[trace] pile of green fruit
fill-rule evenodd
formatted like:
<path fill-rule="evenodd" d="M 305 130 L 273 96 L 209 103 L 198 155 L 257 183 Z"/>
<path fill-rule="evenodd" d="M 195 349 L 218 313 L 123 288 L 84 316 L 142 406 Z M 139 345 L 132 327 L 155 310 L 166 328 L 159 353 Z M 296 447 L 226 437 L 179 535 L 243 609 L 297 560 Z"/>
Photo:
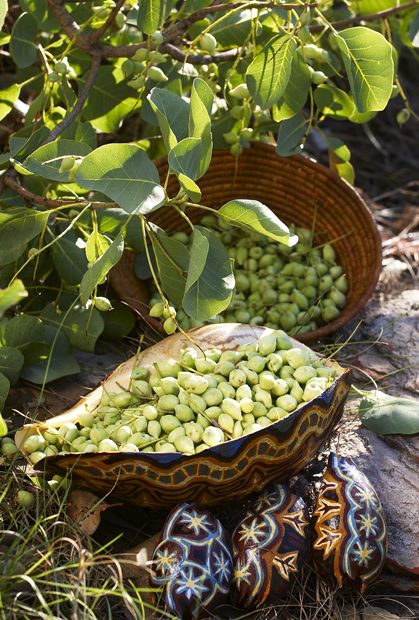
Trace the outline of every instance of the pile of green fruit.
<path fill-rule="evenodd" d="M 115 393 L 103 392 L 99 407 L 93 411 L 86 410 L 80 413 L 74 423 L 65 423 L 60 428 L 38 427 L 36 433 L 26 438 L 21 449 L 33 464 L 47 456 L 71 452 L 85 453 L 96 452 L 178 452 L 189 455 L 198 453 L 208 448 L 259 430 L 281 419 L 319 395 L 333 382 L 337 371 L 325 365 L 310 349 L 295 348 L 285 332 L 276 331 L 261 337 L 259 341 L 239 346 L 237 350 L 222 351 L 216 348 L 204 352 L 191 348 L 182 349 L 178 360 L 167 359 L 154 363 L 152 368 L 137 367 L 132 372 L 128 389 Z"/>
<path fill-rule="evenodd" d="M 207 323 L 235 322 L 254 325 L 262 325 L 275 329 L 281 328 L 292 336 L 312 331 L 322 325 L 337 319 L 345 305 L 348 282 L 341 265 L 337 263 L 335 251 L 330 243 L 315 247 L 313 231 L 305 228 L 290 227 L 290 233 L 298 235 L 299 241 L 297 245 L 289 247 L 253 232 L 249 233 L 233 227 L 220 218 L 210 215 L 204 217 L 200 223 L 213 231 L 226 247 L 229 255 L 234 261 L 234 270 L 236 285 L 234 296 L 226 311 L 210 319 Z M 172 333 L 176 328 L 176 322 L 184 330 L 203 325 L 189 318 L 184 311 L 165 304 L 154 287 L 150 303 L 150 316 L 163 319 L 166 333 Z M 189 247 L 193 236 L 178 231 L 171 236 Z"/>

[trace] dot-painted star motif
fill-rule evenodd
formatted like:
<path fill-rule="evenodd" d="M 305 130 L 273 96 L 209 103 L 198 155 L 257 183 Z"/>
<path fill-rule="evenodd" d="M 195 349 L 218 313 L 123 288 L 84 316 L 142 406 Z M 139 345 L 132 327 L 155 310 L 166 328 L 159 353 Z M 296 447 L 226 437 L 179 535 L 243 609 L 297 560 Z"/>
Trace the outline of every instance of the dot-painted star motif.
<path fill-rule="evenodd" d="M 243 523 L 240 530 L 240 536 L 239 540 L 244 542 L 245 545 L 250 541 L 256 544 L 265 537 L 265 524 L 261 522 L 258 523 L 258 520 L 255 516 L 249 525 Z"/>
<path fill-rule="evenodd" d="M 193 597 L 201 598 L 203 593 L 205 593 L 208 589 L 204 584 L 205 579 L 205 575 L 194 576 L 194 571 L 193 567 L 187 567 L 177 578 L 177 583 L 176 592 L 179 594 L 185 594 L 189 601 Z"/>
<path fill-rule="evenodd" d="M 215 568 L 214 572 L 216 576 L 219 576 L 220 582 L 223 583 L 223 581 L 228 580 L 230 573 L 230 562 L 228 556 L 220 552 L 220 554 L 214 553 L 214 562 Z"/>
<path fill-rule="evenodd" d="M 369 507 L 370 505 L 374 507 L 376 505 L 376 501 L 375 496 L 373 491 L 367 488 L 361 488 L 363 489 L 358 488 L 356 496 L 357 496 L 358 500 L 361 504 L 364 504 Z"/>
<path fill-rule="evenodd" d="M 192 529 L 196 535 L 200 533 L 201 529 L 205 529 L 206 530 L 205 526 L 208 526 L 208 522 L 204 514 L 199 515 L 194 509 L 189 512 L 185 512 L 180 521 L 180 522 L 188 527 L 188 529 Z"/>
<path fill-rule="evenodd" d="M 374 535 L 377 533 L 378 528 L 377 517 L 373 517 L 368 511 L 365 515 L 360 515 L 358 522 L 360 531 L 365 531 L 365 535 L 368 539 L 371 534 Z"/>
<path fill-rule="evenodd" d="M 155 554 L 156 558 L 155 561 L 157 570 L 164 574 L 172 572 L 172 568 L 178 563 L 176 553 L 170 553 L 168 548 L 164 548 L 163 550 L 156 550 Z"/>
<path fill-rule="evenodd" d="M 239 588 L 242 582 L 248 584 L 250 583 L 249 578 L 251 574 L 250 570 L 249 569 L 249 564 L 244 564 L 238 563 L 234 571 L 234 579 L 238 588 Z"/>
<path fill-rule="evenodd" d="M 357 542 L 355 547 L 353 551 L 353 554 L 359 566 L 368 566 L 369 562 L 374 551 L 374 549 L 369 547 L 369 542 L 367 541 L 362 545 L 361 542 Z"/>

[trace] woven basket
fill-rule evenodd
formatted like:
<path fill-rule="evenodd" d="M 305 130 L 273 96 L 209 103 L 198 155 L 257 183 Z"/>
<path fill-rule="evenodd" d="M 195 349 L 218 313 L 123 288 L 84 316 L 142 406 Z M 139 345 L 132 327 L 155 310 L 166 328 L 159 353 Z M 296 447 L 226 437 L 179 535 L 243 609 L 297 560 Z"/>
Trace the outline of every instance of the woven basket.
<path fill-rule="evenodd" d="M 255 143 L 238 158 L 233 157 L 226 151 L 215 151 L 208 172 L 198 181 L 202 194 L 201 204 L 218 208 L 231 199 L 245 198 L 259 200 L 271 208 L 284 223 L 311 228 L 315 221 L 316 242 L 336 240 L 333 246 L 348 278 L 349 286 L 346 305 L 338 319 L 310 332 L 296 336 L 299 341 L 310 343 L 335 332 L 361 311 L 374 291 L 380 273 L 382 256 L 380 237 L 373 218 L 364 201 L 355 189 L 331 171 L 310 158 L 301 155 L 285 158 L 278 156 L 274 147 L 263 143 Z M 161 322 L 149 317 L 147 303 L 149 299 L 147 284 L 136 277 L 134 271 L 135 256 L 127 251 L 111 275 L 111 283 L 119 297 L 135 310 L 151 327 L 163 333 Z M 172 208 L 162 208 L 153 214 L 152 220 L 166 231 L 189 231 L 187 223 Z M 202 217 L 204 211 L 192 208 L 188 210 L 188 217 L 196 224 Z M 168 186 L 168 195 L 175 195 L 178 189 L 177 179 L 171 175 Z M 160 175 L 164 179 L 168 164 L 163 160 L 157 163 Z"/>

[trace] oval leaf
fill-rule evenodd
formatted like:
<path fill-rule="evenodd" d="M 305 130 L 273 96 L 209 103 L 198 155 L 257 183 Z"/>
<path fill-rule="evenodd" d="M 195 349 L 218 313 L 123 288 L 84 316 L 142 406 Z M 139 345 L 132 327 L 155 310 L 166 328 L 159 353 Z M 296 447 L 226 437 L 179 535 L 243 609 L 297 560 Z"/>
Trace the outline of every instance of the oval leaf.
<path fill-rule="evenodd" d="M 5 312 L 10 308 L 18 304 L 25 298 L 29 295 L 28 294 L 22 281 L 18 279 L 12 282 L 8 287 L 4 289 L 0 289 L 0 318 L 2 318 Z"/>
<path fill-rule="evenodd" d="M 24 357 L 22 353 L 18 350 L 9 346 L 5 346 L 0 349 L 0 373 L 4 375 L 12 384 L 16 383 L 19 377 L 20 372 L 24 363 Z"/>
<path fill-rule="evenodd" d="M 381 111 L 385 108 L 391 96 L 394 76 L 394 65 L 392 55 L 392 47 L 385 37 L 378 32 L 366 27 L 359 26 L 342 30 L 335 38 L 341 53 L 357 109 L 361 112 Z"/>
<path fill-rule="evenodd" d="M 23 207 L 10 207 L 5 211 L 0 213 L 0 247 L 4 248 L 6 247 L 11 248 L 20 247 L 32 240 L 41 233 L 46 224 L 49 214 L 48 212 L 43 212 Z"/>
<path fill-rule="evenodd" d="M 389 395 L 377 390 L 373 390 L 368 392 L 364 392 L 364 397 L 361 402 L 359 408 L 359 416 L 364 426 L 373 431 L 380 434 L 414 434 L 419 433 L 419 408 L 417 402 L 409 399 L 396 397 Z"/>
<path fill-rule="evenodd" d="M 151 91 L 147 98 L 156 114 L 166 147 L 169 150 L 175 146 L 177 142 L 187 137 L 189 113 L 189 107 L 187 102 L 179 96 L 166 90 L 155 87 Z"/>
<path fill-rule="evenodd" d="M 10 383 L 8 379 L 0 372 L 0 411 L 2 411 L 10 388 Z M 4 436 L 7 432 L 7 427 L 2 417 L 0 415 L 0 436 Z"/>
<path fill-rule="evenodd" d="M 301 152 L 303 148 L 305 135 L 307 130 L 307 121 L 303 115 L 300 113 L 293 117 L 280 123 L 277 138 L 277 146 L 276 150 L 278 154 L 284 157 L 287 157 Z"/>
<path fill-rule="evenodd" d="M 204 321 L 226 309 L 230 303 L 235 285 L 235 281 L 229 257 L 222 243 L 213 233 L 202 227 L 198 226 L 194 229 L 188 273 L 183 301 L 183 308 L 188 315 L 199 321 Z"/>
<path fill-rule="evenodd" d="M 156 168 L 143 150 L 136 145 L 115 143 L 102 146 L 87 155 L 77 170 L 75 177 L 76 182 L 82 187 L 89 190 L 95 190 L 101 192 L 119 204 L 126 212 L 147 214 L 155 210 L 162 205 L 165 199 L 165 193 L 160 184 L 159 176 Z"/>
<path fill-rule="evenodd" d="M 124 247 L 124 240 L 121 234 L 119 234 L 104 253 L 91 267 L 83 276 L 80 286 L 80 298 L 82 305 L 86 305 L 89 298 L 99 283 L 101 283 L 111 269 L 121 258 Z"/>
<path fill-rule="evenodd" d="M 0 91 L 0 120 L 6 117 L 13 108 L 13 106 L 19 97 L 21 88 L 20 85 L 14 84 L 8 88 Z"/>
<path fill-rule="evenodd" d="M 297 47 L 295 40 L 288 35 L 283 36 L 279 35 L 270 40 L 260 53 L 256 56 L 248 68 L 246 74 L 246 81 L 250 92 L 255 102 L 263 109 L 271 107 L 284 93 L 290 77 L 293 55 Z"/>
<path fill-rule="evenodd" d="M 35 42 L 38 31 L 38 27 L 36 19 L 29 13 L 22 13 L 13 26 L 10 44 L 10 53 L 17 66 L 21 68 L 26 68 L 33 64 L 37 58 L 37 48 Z"/>
<path fill-rule="evenodd" d="M 264 204 L 256 200 L 251 200 L 239 199 L 230 201 L 222 206 L 218 212 L 221 217 L 232 225 L 250 232 L 256 232 L 275 240 L 290 246 L 295 245 L 299 239 L 294 235 L 290 235 L 288 227 Z"/>

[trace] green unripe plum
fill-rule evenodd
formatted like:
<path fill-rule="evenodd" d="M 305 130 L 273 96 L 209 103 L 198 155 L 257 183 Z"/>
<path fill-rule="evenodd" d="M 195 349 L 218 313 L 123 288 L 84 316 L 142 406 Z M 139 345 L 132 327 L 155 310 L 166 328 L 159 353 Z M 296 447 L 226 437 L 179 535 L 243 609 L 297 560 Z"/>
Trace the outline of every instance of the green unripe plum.
<path fill-rule="evenodd" d="M 98 447 L 98 451 L 101 452 L 113 452 L 118 451 L 118 447 L 116 443 L 112 440 L 108 438 L 106 438 L 99 442 Z"/>
<path fill-rule="evenodd" d="M 257 384 L 258 382 L 258 373 L 253 370 L 252 370 L 246 366 L 242 366 L 243 369 L 246 374 L 247 379 L 247 383 L 251 385 L 252 386 Z"/>
<path fill-rule="evenodd" d="M 257 424 L 258 424 L 263 428 L 264 428 L 272 424 L 272 421 L 266 416 L 262 416 L 257 419 Z"/>
<path fill-rule="evenodd" d="M 248 360 L 247 367 L 251 370 L 257 373 L 259 373 L 263 371 L 265 367 L 266 362 L 266 358 L 259 355 L 255 355 L 250 359 Z"/>
<path fill-rule="evenodd" d="M 208 388 L 208 381 L 204 377 L 197 375 L 191 374 L 189 378 L 185 382 L 184 386 L 187 391 L 191 393 L 200 395 L 204 393 Z"/>
<path fill-rule="evenodd" d="M 316 398 L 324 391 L 321 385 L 310 382 L 306 385 L 303 395 L 303 400 L 306 402 Z"/>
<path fill-rule="evenodd" d="M 403 125 L 404 124 L 409 120 L 411 115 L 410 111 L 406 108 L 403 108 L 403 109 L 399 111 L 396 117 L 396 119 L 399 125 Z"/>
<path fill-rule="evenodd" d="M 132 400 L 132 395 L 128 392 L 122 392 L 118 393 L 111 393 L 109 400 L 111 406 L 120 409 L 126 408 L 131 404 Z M 151 392 L 147 383 L 145 382 L 141 382 L 146 384 L 148 388 L 148 395 L 151 396 Z M 135 385 L 135 390 L 138 383 L 141 383 L 138 381 L 132 383 Z"/>
<path fill-rule="evenodd" d="M 318 85 L 325 83 L 328 79 L 327 75 L 321 71 L 313 71 L 311 74 L 311 80 L 313 84 Z"/>
<path fill-rule="evenodd" d="M 179 404 L 175 406 L 175 412 L 176 416 L 180 422 L 188 422 L 194 419 L 194 413 L 191 408 L 187 405 L 183 404 Z"/>
<path fill-rule="evenodd" d="M 163 415 L 160 419 L 160 424 L 163 431 L 168 434 L 176 428 L 180 427 L 181 423 L 179 419 L 174 415 Z M 152 434 L 150 431 L 149 429 L 150 434 Z"/>
<path fill-rule="evenodd" d="M 237 400 L 240 400 L 244 398 L 252 398 L 252 391 L 249 385 L 245 384 L 237 388 L 235 396 L 236 396 Z"/>
<path fill-rule="evenodd" d="M 195 361 L 195 366 L 197 371 L 201 373 L 205 374 L 213 372 L 215 367 L 216 367 L 216 362 L 210 359 L 197 358 Z"/>
<path fill-rule="evenodd" d="M 57 429 L 53 428 L 47 428 L 49 429 L 44 432 L 44 437 L 47 443 L 52 444 L 56 444 L 59 442 L 60 436 L 59 432 Z"/>
<path fill-rule="evenodd" d="M 175 448 L 180 452 L 186 454 L 193 454 L 195 453 L 195 449 L 193 440 L 189 437 L 185 436 L 181 436 L 174 441 Z"/>
<path fill-rule="evenodd" d="M 277 378 L 274 385 L 272 389 L 272 394 L 275 396 L 281 396 L 285 394 L 289 391 L 288 385 L 285 379 L 281 378 Z"/>
<path fill-rule="evenodd" d="M 95 419 L 93 415 L 89 412 L 88 411 L 84 411 L 77 414 L 77 423 L 82 427 L 91 427 L 94 425 Z"/>
<path fill-rule="evenodd" d="M 208 384 L 208 388 L 215 388 L 219 385 L 218 384 L 217 376 L 213 374 L 205 374 L 204 377 L 207 380 Z M 224 377 L 222 377 L 222 380 L 224 380 Z"/>
<path fill-rule="evenodd" d="M 191 393 L 189 397 L 189 405 L 193 411 L 197 414 L 204 412 L 207 406 L 207 405 L 204 399 L 199 395 Z"/>
<path fill-rule="evenodd" d="M 243 434 L 243 429 L 242 424 L 240 421 L 236 421 L 234 424 L 233 431 L 232 435 L 233 439 L 241 437 Z"/>
<path fill-rule="evenodd" d="M 189 243 L 189 237 L 186 233 L 179 231 L 170 236 L 177 241 L 178 241 L 183 244 L 186 245 Z"/>
<path fill-rule="evenodd" d="M 28 457 L 29 461 L 34 465 L 46 457 L 46 456 L 45 452 L 39 451 L 35 451 L 28 455 Z"/>
<path fill-rule="evenodd" d="M 203 452 L 203 451 L 208 449 L 208 445 L 204 443 L 200 443 L 202 444 L 197 445 L 195 449 L 195 453 L 198 453 Z"/>
<path fill-rule="evenodd" d="M 236 420 L 242 420 L 242 414 L 241 410 L 240 405 L 237 401 L 232 398 L 225 398 L 222 402 L 221 407 L 223 412 L 228 414 Z"/>
<path fill-rule="evenodd" d="M 273 407 L 267 412 L 266 417 L 273 422 L 279 421 L 279 420 L 284 418 L 285 417 L 289 414 L 289 412 L 279 407 Z"/>
<path fill-rule="evenodd" d="M 158 303 L 153 304 L 149 311 L 149 315 L 152 317 L 157 317 L 155 318 L 161 317 L 164 311 L 165 307 L 163 303 L 162 302 L 158 302 Z"/>
<path fill-rule="evenodd" d="M 292 348 L 293 346 L 292 342 L 288 336 L 284 331 L 278 330 L 274 332 L 277 342 L 277 349 L 282 350 L 287 350 Z"/>
<path fill-rule="evenodd" d="M 233 97 L 239 99 L 243 99 L 249 97 L 249 91 L 246 83 L 240 83 L 229 91 L 229 94 Z"/>
<path fill-rule="evenodd" d="M 187 437 L 191 438 L 194 443 L 199 443 L 201 442 L 201 438 L 204 430 L 201 425 L 196 422 L 189 422 L 184 425 L 185 432 Z"/>
<path fill-rule="evenodd" d="M 125 78 L 128 78 L 135 73 L 135 67 L 134 63 L 131 59 L 127 59 L 122 63 L 121 68 Z"/>
<path fill-rule="evenodd" d="M 107 431 L 103 428 L 93 427 L 90 432 L 90 438 L 95 444 L 99 445 L 102 440 L 107 439 L 108 435 Z"/>
<path fill-rule="evenodd" d="M 179 400 L 176 396 L 172 395 L 164 395 L 159 398 L 158 403 L 158 408 L 162 410 L 163 411 L 174 411 L 177 404 L 178 405 L 179 404 Z"/>
<path fill-rule="evenodd" d="M 272 305 L 277 303 L 277 294 L 275 290 L 273 289 L 266 289 L 262 294 L 262 300 L 264 304 L 268 305 Z"/>
<path fill-rule="evenodd" d="M 161 379 L 160 386 L 162 390 L 165 395 L 172 395 L 176 396 L 179 392 L 179 385 L 176 378 L 172 377 L 166 377 Z"/>
<path fill-rule="evenodd" d="M 277 340 L 275 334 L 270 334 L 263 336 L 259 339 L 258 343 L 258 347 L 259 351 L 262 356 L 267 356 L 275 352 L 277 347 Z"/>
<path fill-rule="evenodd" d="M 136 418 L 133 424 L 133 428 L 135 432 L 145 432 L 147 428 L 148 421 L 146 417 L 142 415 Z"/>
<path fill-rule="evenodd" d="M 125 444 L 132 434 L 131 428 L 128 426 L 121 426 L 113 435 L 114 438 L 117 442 L 121 444 Z M 141 429 L 144 430 L 146 429 Z"/>
<path fill-rule="evenodd" d="M 259 401 L 254 403 L 254 409 L 253 407 L 252 415 L 256 418 L 266 415 L 268 408 L 263 404 L 264 403 Z"/>
<path fill-rule="evenodd" d="M 311 379 L 317 375 L 316 369 L 311 366 L 303 365 L 296 369 L 294 374 L 294 378 L 298 383 L 303 384 L 307 383 Z"/>
<path fill-rule="evenodd" d="M 347 278 L 345 274 L 342 274 L 335 282 L 335 287 L 340 291 L 343 293 L 347 293 L 348 289 L 348 282 Z"/>
<path fill-rule="evenodd" d="M 136 89 L 138 90 L 143 88 L 145 84 L 145 77 L 142 75 L 139 76 L 129 81 L 128 84 L 131 88 Z"/>
<path fill-rule="evenodd" d="M 134 444 L 136 446 L 141 448 L 153 440 L 153 437 L 147 433 L 142 432 L 138 432 L 133 434 L 130 438 L 130 443 Z"/>
<path fill-rule="evenodd" d="M 142 452 L 146 453 L 150 453 L 155 452 L 154 447 L 152 446 L 147 446 L 141 450 Z"/>
<path fill-rule="evenodd" d="M 182 369 L 177 361 L 169 358 L 155 363 L 154 365 L 161 377 L 167 377 L 171 376 L 176 378 Z"/>
<path fill-rule="evenodd" d="M 245 113 L 244 107 L 239 105 L 234 105 L 230 110 L 230 116 L 235 119 L 239 120 L 240 119 L 244 116 L 244 111 Z"/>
<path fill-rule="evenodd" d="M 239 134 L 233 131 L 231 131 L 223 134 L 224 141 L 229 145 L 233 145 L 237 144 L 240 140 Z"/>
<path fill-rule="evenodd" d="M 174 318 L 170 317 L 166 319 L 165 320 L 163 324 L 163 328 L 166 334 L 170 335 L 174 333 L 175 332 L 177 328 L 177 324 Z"/>
<path fill-rule="evenodd" d="M 159 421 L 157 420 L 151 420 L 153 421 L 149 421 L 147 427 L 147 431 L 150 436 L 154 438 L 159 438 L 161 434 L 161 425 Z M 176 419 L 177 425 L 180 425 L 180 422 L 174 417 L 176 416 L 170 416 Z M 167 416 L 162 416 L 161 420 L 162 419 Z M 172 430 L 174 429 L 169 429 Z"/>
<path fill-rule="evenodd" d="M 241 423 L 243 427 L 247 426 L 247 425 L 255 423 L 255 417 L 253 414 L 249 413 L 250 414 L 245 414 L 243 415 L 243 419 Z"/>
<path fill-rule="evenodd" d="M 297 402 L 297 403 L 301 403 L 303 399 L 303 390 L 296 380 L 289 393 Z"/>
<path fill-rule="evenodd" d="M 329 296 L 330 298 L 338 308 L 342 308 L 345 306 L 346 302 L 346 297 L 344 293 L 343 293 L 338 289 L 334 287 L 330 290 Z"/>
<path fill-rule="evenodd" d="M 334 378 L 336 375 L 336 370 L 332 368 L 324 367 L 322 368 L 317 368 L 316 371 L 318 377 L 327 378 Z"/>
<path fill-rule="evenodd" d="M 234 420 L 230 415 L 225 413 L 221 413 L 218 418 L 218 423 L 221 429 L 229 434 L 233 433 L 235 421 Z"/>
<path fill-rule="evenodd" d="M 252 413 L 252 412 L 254 408 L 255 404 L 251 398 L 245 397 L 239 401 L 241 411 L 245 414 L 247 414 Z"/>
<path fill-rule="evenodd" d="M 255 401 L 256 401 L 255 405 L 257 405 L 257 403 L 261 403 L 268 409 L 273 406 L 272 405 L 272 399 L 271 394 L 267 391 L 262 389 L 258 389 L 255 394 Z M 255 412 L 255 407 L 253 410 L 253 414 L 256 415 L 254 412 Z"/>
<path fill-rule="evenodd" d="M 182 426 L 174 428 L 168 435 L 168 439 L 167 437 L 169 443 L 174 443 L 175 440 L 182 436 L 185 436 L 185 428 Z"/>
<path fill-rule="evenodd" d="M 241 369 L 239 368 L 235 368 L 230 372 L 229 377 L 229 383 L 235 388 L 237 388 L 246 383 L 246 376 L 245 372 Z M 215 403 L 213 404 L 217 404 L 219 403 Z"/>
<path fill-rule="evenodd" d="M 205 33 L 200 37 L 199 41 L 199 45 L 201 49 L 209 52 L 209 54 L 214 55 L 216 51 L 217 43 L 217 41 L 215 37 L 210 33 Z"/>
<path fill-rule="evenodd" d="M 316 298 L 317 292 L 315 287 L 313 286 L 308 285 L 303 287 L 302 286 L 301 293 L 308 299 L 313 300 Z"/>
<path fill-rule="evenodd" d="M 208 426 L 204 431 L 202 435 L 202 441 L 210 447 L 218 445 L 225 441 L 225 436 L 223 432 L 220 428 L 213 426 Z"/>
<path fill-rule="evenodd" d="M 250 313 L 248 311 L 244 310 L 240 310 L 236 312 L 236 318 L 237 322 L 245 324 L 250 322 L 251 318 L 252 318 Z"/>
<path fill-rule="evenodd" d="M 260 424 L 256 423 L 246 426 L 243 432 L 243 434 L 247 435 L 258 431 L 262 429 L 262 427 Z"/>
<path fill-rule="evenodd" d="M 151 42 L 155 45 L 158 46 L 162 44 L 164 39 L 162 32 L 158 30 L 157 30 L 151 34 L 150 37 Z"/>
<path fill-rule="evenodd" d="M 235 365 L 233 362 L 226 360 L 220 359 L 220 360 L 216 365 L 214 369 L 214 373 L 224 375 L 222 376 L 228 377 L 235 367 Z"/>
<path fill-rule="evenodd" d="M 325 307 L 322 312 L 322 315 L 323 319 L 326 323 L 332 321 L 336 319 L 340 316 L 340 310 L 333 305 L 332 305 Z"/>
<path fill-rule="evenodd" d="M 299 366 L 307 365 L 308 360 L 309 362 L 307 353 L 303 350 L 299 348 L 293 348 L 288 350 L 285 354 L 285 359 L 288 365 L 292 367 L 295 371 Z"/>
<path fill-rule="evenodd" d="M 204 392 L 202 396 L 205 401 L 209 407 L 215 406 L 220 404 L 222 401 L 224 397 L 222 391 L 217 388 L 210 388 Z"/>
<path fill-rule="evenodd" d="M 300 291 L 296 290 L 295 289 L 291 295 L 291 297 L 292 301 L 302 310 L 307 310 L 309 306 L 309 304 L 308 300 Z"/>
<path fill-rule="evenodd" d="M 25 508 L 30 508 L 33 504 L 35 500 L 35 495 L 32 493 L 27 491 L 21 490 L 19 490 L 16 495 L 16 500 L 19 505 Z"/>
<path fill-rule="evenodd" d="M 282 409 L 288 412 L 291 412 L 295 410 L 298 404 L 297 400 L 292 396 L 289 394 L 285 394 L 285 395 L 278 397 L 275 404 Z"/>
<path fill-rule="evenodd" d="M 294 372 L 294 368 L 288 365 L 284 365 L 280 370 L 279 373 L 279 377 L 284 380 L 288 378 L 293 378 Z"/>
<path fill-rule="evenodd" d="M 218 419 L 219 415 L 222 413 L 222 409 L 218 406 L 212 406 L 207 408 L 205 412 L 205 416 L 210 419 Z"/>
<path fill-rule="evenodd" d="M 220 390 L 223 395 L 224 398 L 234 398 L 236 394 L 235 389 L 231 384 L 224 381 L 225 382 L 220 382 L 218 385 L 218 389 Z"/>
<path fill-rule="evenodd" d="M 326 275 L 322 276 L 319 282 L 319 291 L 322 292 L 326 292 L 330 290 L 332 288 L 333 284 L 333 280 L 330 275 L 326 274 Z"/>
<path fill-rule="evenodd" d="M 260 387 L 264 390 L 270 391 L 272 390 L 274 386 L 276 381 L 276 377 L 270 372 L 264 371 L 259 376 L 259 383 Z"/>
<path fill-rule="evenodd" d="M 0 451 L 2 455 L 6 458 L 10 458 L 14 456 L 14 455 L 18 453 L 18 449 L 12 439 L 10 442 L 6 442 L 4 438 L 1 443 L 1 449 Z"/>
<path fill-rule="evenodd" d="M 156 408 L 154 406 L 150 405 L 146 405 L 143 410 L 143 414 L 146 419 L 150 421 L 152 420 L 156 420 L 158 417 L 158 412 Z"/>

